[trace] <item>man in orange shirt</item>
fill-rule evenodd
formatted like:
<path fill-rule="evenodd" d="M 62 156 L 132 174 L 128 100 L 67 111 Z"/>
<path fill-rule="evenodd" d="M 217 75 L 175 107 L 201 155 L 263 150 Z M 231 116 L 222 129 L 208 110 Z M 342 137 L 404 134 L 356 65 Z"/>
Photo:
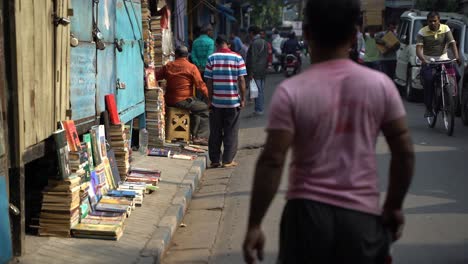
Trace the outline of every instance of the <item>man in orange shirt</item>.
<path fill-rule="evenodd" d="M 156 74 L 157 80 L 166 79 L 167 83 L 165 98 L 166 105 L 170 107 L 175 107 L 189 110 L 191 113 L 191 132 L 193 143 L 203 145 L 207 145 L 207 141 L 209 130 L 209 109 L 206 103 L 194 97 L 194 87 L 202 93 L 208 99 L 208 91 L 206 85 L 203 81 L 197 67 L 188 61 L 188 49 L 184 46 L 178 46 L 175 51 L 175 61 L 168 63 L 159 70 Z"/>

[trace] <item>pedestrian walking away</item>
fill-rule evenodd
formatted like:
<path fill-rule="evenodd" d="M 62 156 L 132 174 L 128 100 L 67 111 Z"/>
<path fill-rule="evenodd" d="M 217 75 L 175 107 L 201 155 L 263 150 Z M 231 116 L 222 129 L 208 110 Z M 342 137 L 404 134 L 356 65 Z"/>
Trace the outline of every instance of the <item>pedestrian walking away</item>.
<path fill-rule="evenodd" d="M 247 57 L 246 64 L 248 75 L 248 81 L 255 80 L 258 87 L 258 96 L 255 100 L 255 110 L 253 115 L 264 115 L 264 87 L 268 66 L 268 45 L 266 41 L 262 39 L 260 34 L 261 30 L 258 26 L 251 26 L 248 30 L 251 41 L 249 48 L 247 52 Z"/>
<path fill-rule="evenodd" d="M 205 75 L 209 92 L 209 96 L 211 103 L 210 121 L 209 156 L 211 163 L 211 167 L 232 167 L 238 165 L 234 160 L 237 152 L 240 109 L 245 106 L 245 81 L 244 77 L 247 73 L 244 61 L 240 55 L 231 51 L 228 47 L 229 40 L 223 35 L 219 35 L 216 40 L 217 51 L 208 58 L 205 71 Z M 221 147 L 223 147 L 223 151 L 221 154 Z"/>
<path fill-rule="evenodd" d="M 390 243 L 401 236 L 404 221 L 402 206 L 412 178 L 414 163 L 414 152 L 406 119 L 406 113 L 398 91 L 392 81 L 384 74 L 349 60 L 349 51 L 355 39 L 361 11 L 359 0 L 309 0 L 305 8 L 303 25 L 305 38 L 309 44 L 311 67 L 299 74 L 282 82 L 276 89 L 272 99 L 267 127 L 267 139 L 256 165 L 246 234 L 243 246 L 245 263 L 255 263 L 264 257 L 265 235 L 262 230 L 262 221 L 278 189 L 288 150 L 292 150 L 292 159 L 289 165 L 289 183 L 286 196 L 287 200 L 281 220 L 278 263 L 384 263 L 388 259 Z M 381 131 L 390 147 L 391 157 L 388 188 L 383 208 L 379 207 L 379 195 L 375 147 Z M 316 26 L 323 24 L 328 27 Z"/>
<path fill-rule="evenodd" d="M 208 143 L 209 123 L 208 104 L 195 97 L 193 91 L 194 86 L 197 90 L 207 98 L 208 98 L 208 90 L 196 66 L 188 61 L 188 49 L 184 46 L 178 46 L 175 51 L 175 61 L 168 63 L 164 66 L 156 73 L 156 77 L 158 80 L 165 79 L 167 80 L 167 84 L 165 96 L 165 101 L 168 106 L 189 110 L 191 114 L 190 130 L 192 137 L 194 144 L 207 145 Z"/>
<path fill-rule="evenodd" d="M 196 39 L 195 39 L 192 45 L 191 58 L 192 62 L 196 65 L 199 70 L 202 77 L 203 77 L 207 59 L 215 50 L 215 44 L 213 38 L 213 29 L 211 24 L 205 24 L 200 31 L 201 35 Z M 201 93 L 197 91 L 195 96 L 200 99 L 205 99 Z"/>

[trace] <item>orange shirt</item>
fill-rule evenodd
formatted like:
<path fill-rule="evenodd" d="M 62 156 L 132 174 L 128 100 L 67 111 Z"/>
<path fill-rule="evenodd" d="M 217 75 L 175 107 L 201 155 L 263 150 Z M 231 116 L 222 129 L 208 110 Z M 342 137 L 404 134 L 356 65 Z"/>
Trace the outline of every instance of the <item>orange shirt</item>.
<path fill-rule="evenodd" d="M 178 58 L 174 61 L 168 63 L 159 70 L 156 74 L 156 80 L 166 79 L 167 83 L 165 97 L 166 104 L 170 106 L 174 105 L 177 103 L 193 96 L 193 87 L 199 90 L 208 98 L 208 90 L 196 66 L 189 62 L 187 58 Z"/>

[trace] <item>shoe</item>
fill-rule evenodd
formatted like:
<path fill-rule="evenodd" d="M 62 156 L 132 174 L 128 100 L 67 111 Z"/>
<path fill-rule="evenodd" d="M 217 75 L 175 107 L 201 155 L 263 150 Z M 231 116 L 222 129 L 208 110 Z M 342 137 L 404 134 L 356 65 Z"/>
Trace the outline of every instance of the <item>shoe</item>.
<path fill-rule="evenodd" d="M 425 114 L 424 115 L 425 118 L 433 117 L 434 115 L 433 111 L 431 110 L 426 110 Z"/>
<path fill-rule="evenodd" d="M 217 168 L 221 167 L 221 163 L 217 162 L 213 163 L 213 161 L 210 165 L 210 168 Z"/>
<path fill-rule="evenodd" d="M 260 117 L 264 115 L 264 112 L 255 112 L 251 113 L 251 114 L 247 116 L 247 118 L 251 118 Z"/>
<path fill-rule="evenodd" d="M 233 161 L 229 163 L 223 163 L 222 167 L 225 168 L 230 168 L 235 167 L 239 164 L 238 163 Z"/>
<path fill-rule="evenodd" d="M 208 140 L 205 138 L 195 138 L 192 140 L 193 144 L 198 145 L 204 146 L 208 146 Z"/>

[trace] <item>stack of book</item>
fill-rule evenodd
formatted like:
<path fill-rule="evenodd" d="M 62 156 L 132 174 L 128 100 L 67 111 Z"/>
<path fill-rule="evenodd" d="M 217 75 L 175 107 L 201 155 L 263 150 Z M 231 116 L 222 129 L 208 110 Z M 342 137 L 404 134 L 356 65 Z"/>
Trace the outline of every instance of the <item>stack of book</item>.
<path fill-rule="evenodd" d="M 85 218 L 88 214 L 90 212 L 91 208 L 89 201 L 89 189 L 90 185 L 88 181 L 83 183 L 80 186 L 80 193 L 79 191 L 80 197 L 80 219 L 81 219 Z"/>
<path fill-rule="evenodd" d="M 110 141 L 111 148 L 113 149 L 115 155 L 115 159 L 117 164 L 118 170 L 121 180 L 125 180 L 130 166 L 130 162 L 129 143 L 127 138 L 127 134 L 125 131 L 125 126 L 122 124 L 118 125 L 110 125 L 110 129 L 109 133 Z"/>
<path fill-rule="evenodd" d="M 164 58 L 163 49 L 162 32 L 161 25 L 160 16 L 152 16 L 150 22 L 150 28 L 152 37 L 153 51 L 154 65 L 157 71 L 159 69 L 163 66 L 163 56 Z"/>
<path fill-rule="evenodd" d="M 145 103 L 146 117 L 146 128 L 148 132 L 148 147 L 162 147 L 165 141 L 165 111 L 164 92 L 161 88 L 157 87 L 152 89 L 147 89 L 145 92 L 145 97 L 146 105 Z"/>
<path fill-rule="evenodd" d="M 150 13 L 148 1 L 147 0 L 143 0 L 141 4 L 142 8 L 142 18 L 143 40 L 145 45 L 144 54 L 144 59 L 145 65 L 150 66 L 150 67 L 154 65 L 154 45 L 152 35 L 150 28 L 151 13 Z"/>
<path fill-rule="evenodd" d="M 124 225 L 126 217 L 126 215 L 122 213 L 95 212 L 94 212 L 89 214 L 86 218 L 82 219 L 80 224 L 77 225 L 72 228 L 72 233 L 74 237 L 87 238 L 93 238 L 111 240 L 118 240 L 123 234 Z"/>
<path fill-rule="evenodd" d="M 141 1 L 142 19 L 144 21 L 149 21 L 151 18 L 151 12 L 150 12 L 148 0 L 143 0 Z"/>
<path fill-rule="evenodd" d="M 80 150 L 78 151 L 70 151 L 68 155 L 69 155 L 69 166 L 72 174 L 75 174 L 81 178 L 85 176 L 87 167 L 88 165 L 88 154 L 86 151 Z"/>
<path fill-rule="evenodd" d="M 132 167 L 129 175 L 127 178 L 127 182 L 145 183 L 149 185 L 156 186 L 158 185 L 161 175 L 161 171 L 159 170 L 145 169 L 147 168 Z"/>
<path fill-rule="evenodd" d="M 79 222 L 80 216 L 80 177 L 73 176 L 63 180 L 49 180 L 49 184 L 43 191 L 43 200 L 39 222 L 39 235 L 44 236 L 52 236 L 69 237 L 71 228 Z"/>

